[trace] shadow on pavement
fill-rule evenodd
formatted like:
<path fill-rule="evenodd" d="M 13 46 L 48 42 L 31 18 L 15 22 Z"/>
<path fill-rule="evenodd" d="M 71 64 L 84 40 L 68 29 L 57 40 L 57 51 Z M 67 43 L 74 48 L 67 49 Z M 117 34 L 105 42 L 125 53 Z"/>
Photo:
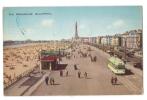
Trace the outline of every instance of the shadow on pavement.
<path fill-rule="evenodd" d="M 134 75 L 134 74 L 130 69 L 126 69 L 126 71 L 125 75 Z"/>
<path fill-rule="evenodd" d="M 55 71 L 60 70 L 65 70 L 68 64 L 57 64 L 56 68 L 52 69 Z"/>
<path fill-rule="evenodd" d="M 93 79 L 89 77 L 88 77 L 85 79 Z"/>
<path fill-rule="evenodd" d="M 56 83 L 52 84 L 47 84 L 51 86 L 56 85 L 61 85 L 59 83 Z"/>
<path fill-rule="evenodd" d="M 55 85 L 61 85 L 57 83 L 54 83 L 56 84 L 52 84 Z"/>
<path fill-rule="evenodd" d="M 113 84 L 116 85 L 122 85 L 122 83 L 115 83 L 117 84 Z"/>

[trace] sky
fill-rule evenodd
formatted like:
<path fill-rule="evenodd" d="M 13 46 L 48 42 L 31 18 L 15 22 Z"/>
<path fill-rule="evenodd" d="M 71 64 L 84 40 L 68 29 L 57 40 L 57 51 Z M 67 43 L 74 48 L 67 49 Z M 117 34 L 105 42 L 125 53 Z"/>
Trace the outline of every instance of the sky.
<path fill-rule="evenodd" d="M 78 28 L 78 34 L 80 37 L 84 37 L 103 36 L 108 35 L 121 34 L 127 31 L 137 29 L 142 29 L 142 20 L 143 16 L 142 11 L 142 7 L 140 6 L 101 6 L 95 7 L 97 6 L 89 7 L 91 6 L 87 7 L 7 7 L 3 8 L 3 37 L 4 41 L 7 40 L 24 40 L 28 39 L 35 40 L 53 40 L 70 39 L 74 37 L 75 31 L 75 24 L 77 20 Z"/>

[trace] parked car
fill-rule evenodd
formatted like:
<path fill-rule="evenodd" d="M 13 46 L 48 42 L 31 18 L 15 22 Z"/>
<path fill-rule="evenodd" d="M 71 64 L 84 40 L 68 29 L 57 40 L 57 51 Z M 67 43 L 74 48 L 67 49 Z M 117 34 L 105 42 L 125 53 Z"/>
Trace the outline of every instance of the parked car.
<path fill-rule="evenodd" d="M 134 55 L 134 53 L 127 53 L 128 58 L 129 57 L 133 57 Z"/>
<path fill-rule="evenodd" d="M 114 52 L 109 50 L 105 51 L 111 56 L 115 55 L 114 54 Z"/>
<path fill-rule="evenodd" d="M 141 69 L 142 71 L 143 67 L 143 66 L 141 62 L 136 62 L 138 63 L 134 63 L 134 67 L 137 68 Z"/>

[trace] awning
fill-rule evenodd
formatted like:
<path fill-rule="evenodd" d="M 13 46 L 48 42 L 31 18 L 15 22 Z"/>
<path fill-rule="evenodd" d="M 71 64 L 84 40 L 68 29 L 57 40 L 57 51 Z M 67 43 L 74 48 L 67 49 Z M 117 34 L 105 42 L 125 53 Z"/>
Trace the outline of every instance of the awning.
<path fill-rule="evenodd" d="M 47 55 L 52 56 L 59 55 L 59 51 L 41 51 L 41 55 Z"/>
<path fill-rule="evenodd" d="M 56 56 L 43 56 L 42 58 L 41 56 L 41 61 L 45 61 L 50 62 L 56 61 L 58 57 Z"/>

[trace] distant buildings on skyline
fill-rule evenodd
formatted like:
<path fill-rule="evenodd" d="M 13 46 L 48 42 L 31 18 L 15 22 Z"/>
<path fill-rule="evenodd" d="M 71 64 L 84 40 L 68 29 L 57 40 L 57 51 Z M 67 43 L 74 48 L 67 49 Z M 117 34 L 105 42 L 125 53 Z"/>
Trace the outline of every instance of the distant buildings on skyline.
<path fill-rule="evenodd" d="M 124 47 L 125 45 L 125 40 L 126 42 L 126 47 L 129 49 L 133 49 L 142 48 L 142 29 L 134 30 L 129 30 L 126 32 L 121 34 L 109 35 L 104 36 L 90 37 L 80 37 L 78 31 L 78 24 L 76 21 L 75 26 L 75 33 L 73 38 L 71 39 L 63 39 L 59 41 L 70 41 L 68 42 L 73 41 L 87 43 L 91 43 L 99 45 L 106 45 L 115 46 L 119 47 L 117 46 Z M 40 40 L 34 41 L 29 39 L 25 41 L 4 41 L 4 45 L 22 44 L 27 43 L 43 43 L 51 41 L 55 41 L 58 42 L 58 40 Z"/>
<path fill-rule="evenodd" d="M 86 43 L 91 43 L 99 45 L 104 45 L 117 46 L 124 47 L 125 45 L 125 41 L 126 43 L 126 48 L 131 49 L 135 49 L 142 48 L 142 29 L 135 30 L 131 30 L 121 34 L 109 35 L 104 36 L 90 37 L 80 37 L 78 34 L 78 25 L 76 21 L 75 28 L 75 36 L 73 40 L 75 41 L 79 40 L 78 41 Z"/>

